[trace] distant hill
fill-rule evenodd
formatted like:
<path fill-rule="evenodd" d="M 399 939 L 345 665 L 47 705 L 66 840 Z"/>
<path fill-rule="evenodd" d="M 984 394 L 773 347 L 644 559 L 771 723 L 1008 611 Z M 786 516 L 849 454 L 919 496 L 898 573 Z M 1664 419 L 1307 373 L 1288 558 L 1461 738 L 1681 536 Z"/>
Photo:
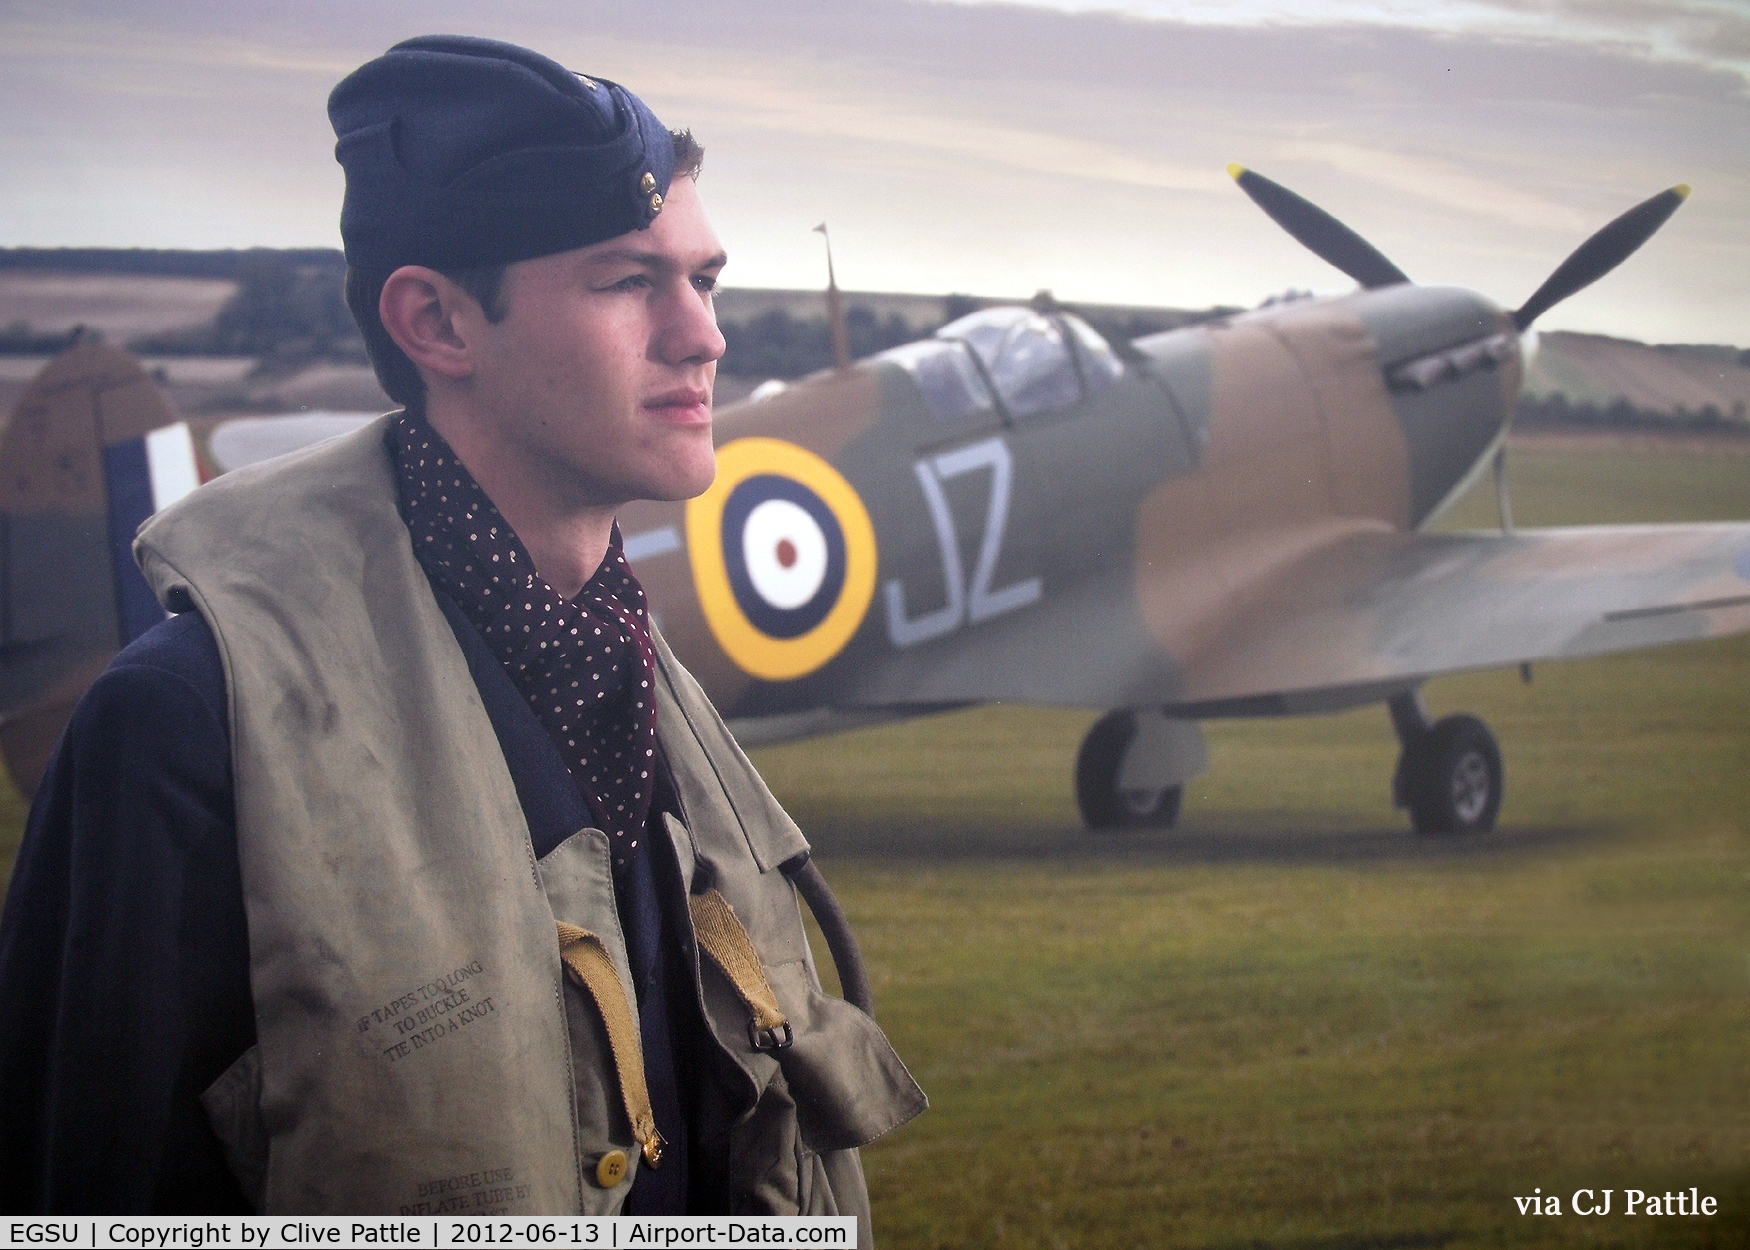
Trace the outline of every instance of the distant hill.
<path fill-rule="evenodd" d="M 271 406 L 300 371 L 318 366 L 363 369 L 364 351 L 341 298 L 345 261 L 337 249 L 226 249 L 203 251 L 83 248 L 0 248 L 0 356 L 44 356 L 66 347 L 79 326 L 162 359 L 222 357 L 256 364 L 247 394 L 222 392 L 201 401 Z M 1556 331 L 1542 334 L 1530 364 L 1517 420 L 1522 426 L 1623 426 L 1641 428 L 1727 428 L 1750 432 L 1750 352 L 1732 346 L 1649 345 L 1618 338 Z M 824 367 L 832 360 L 824 291 L 730 287 L 720 291 L 717 307 L 728 348 L 720 369 L 727 379 L 795 378 Z M 939 295 L 846 291 L 844 295 L 852 354 L 857 358 L 928 335 L 948 321 L 990 304 L 1020 302 L 962 294 Z M 1070 306 L 1114 342 L 1202 322 L 1241 310 L 1223 307 L 1195 310 L 1125 305 L 1082 304 Z"/>
<path fill-rule="evenodd" d="M 825 291 L 726 287 L 718 296 L 717 309 L 728 347 L 719 372 L 750 378 L 794 378 L 831 365 L 831 353 Z M 953 294 L 938 296 L 883 292 L 843 291 L 851 357 L 858 358 L 928 335 L 950 321 L 987 306 L 1028 302 L 1020 299 Z M 1126 305 L 1076 304 L 1059 305 L 1080 315 L 1109 340 L 1125 340 L 1215 319 L 1241 310 L 1227 307 L 1192 310 Z M 1034 301 L 1056 304 L 1049 291 L 1033 296 Z"/>
<path fill-rule="evenodd" d="M 1539 334 L 1538 347 L 1527 368 L 1518 421 L 1525 424 L 1567 424 L 1736 428 L 1750 433 L 1750 351 L 1723 345 L 1652 345 L 1599 335 L 1555 331 Z"/>
<path fill-rule="evenodd" d="M 333 249 L 259 249 L 196 251 L 78 248 L 0 248 L 0 355 L 49 355 L 71 344 L 75 332 L 96 330 L 143 355 L 163 357 L 219 356 L 262 360 L 282 375 L 299 363 L 363 363 L 363 346 L 343 302 L 344 259 Z M 796 378 L 829 365 L 832 358 L 824 292 L 728 287 L 718 297 L 719 319 L 728 344 L 720 372 L 747 378 Z M 958 294 L 935 296 L 872 292 L 845 292 L 846 317 L 852 355 L 857 358 L 928 335 L 945 323 L 989 304 L 1012 301 Z M 1107 338 L 1127 339 L 1219 316 L 1234 309 L 1183 310 L 1088 304 L 1076 308 Z"/>
<path fill-rule="evenodd" d="M 861 307 L 880 320 L 896 317 L 913 326 L 934 327 L 985 306 L 1030 302 L 1026 297 L 993 297 L 962 294 L 926 295 L 887 292 L 847 291 L 842 293 L 847 309 Z M 720 290 L 717 301 L 719 317 L 746 321 L 779 310 L 798 320 L 819 319 L 824 323 L 826 312 L 825 290 L 725 287 Z M 1063 304 L 1089 321 L 1138 327 L 1128 331 L 1128 337 L 1136 337 L 1241 311 L 1237 308 L 1221 307 L 1198 310 L 1171 309 L 1155 306 L 1100 304 Z M 1032 299 L 1052 299 L 1050 292 L 1041 292 Z"/>
<path fill-rule="evenodd" d="M 331 248 L 274 249 L 270 248 L 196 250 L 129 248 L 50 248 L 18 247 L 0 249 L 0 271 L 48 271 L 71 274 L 132 275 L 236 280 L 247 264 L 268 257 L 293 266 L 312 266 L 344 272 L 345 262 L 341 251 Z"/>
<path fill-rule="evenodd" d="M 36 354 L 61 350 L 80 332 L 94 331 L 142 354 L 174 356 L 221 356 L 287 360 L 364 360 L 363 345 L 343 299 L 344 259 L 335 249 L 237 249 L 206 251 L 79 248 L 0 248 L 0 354 Z"/>

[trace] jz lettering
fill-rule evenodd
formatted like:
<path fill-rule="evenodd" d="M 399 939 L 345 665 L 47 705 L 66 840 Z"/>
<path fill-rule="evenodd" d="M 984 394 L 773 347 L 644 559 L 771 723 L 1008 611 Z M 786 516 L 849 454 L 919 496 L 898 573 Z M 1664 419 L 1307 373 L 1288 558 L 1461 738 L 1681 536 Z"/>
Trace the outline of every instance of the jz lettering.
<path fill-rule="evenodd" d="M 994 590 L 991 586 L 1007 525 L 1012 479 L 1012 458 L 1006 443 L 998 436 L 914 462 L 913 468 L 935 527 L 947 599 L 943 607 L 915 618 L 907 617 L 903 584 L 896 578 L 885 585 L 889 637 L 896 646 L 910 646 L 944 636 L 969 622 L 974 624 L 1038 601 L 1043 593 L 1041 579 L 1036 576 Z M 955 524 L 941 485 L 944 481 L 987 467 L 991 475 L 987 511 L 977 559 L 971 578 L 965 578 Z"/>

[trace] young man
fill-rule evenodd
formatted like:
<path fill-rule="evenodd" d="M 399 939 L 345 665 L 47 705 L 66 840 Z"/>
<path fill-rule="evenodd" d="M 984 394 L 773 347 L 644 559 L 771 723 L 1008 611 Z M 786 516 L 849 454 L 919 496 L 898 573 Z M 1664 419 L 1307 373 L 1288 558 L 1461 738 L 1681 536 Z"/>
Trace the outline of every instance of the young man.
<path fill-rule="evenodd" d="M 855 1148 L 922 1110 L 923 1097 L 868 1016 L 820 992 L 788 877 L 808 848 L 653 628 L 613 524 L 624 501 L 696 495 L 713 477 L 710 394 L 721 350 L 710 291 L 725 258 L 693 186 L 699 152 L 628 92 L 507 44 L 442 35 L 403 42 L 340 83 L 329 102 L 348 188 L 342 218 L 351 298 L 385 386 L 406 409 L 348 438 L 222 478 L 146 525 L 136 546 L 143 570 L 175 617 L 123 653 L 82 704 L 40 790 L 0 934 L 5 1204 L 24 1211 L 856 1213 L 867 1239 L 867 1201 Z"/>

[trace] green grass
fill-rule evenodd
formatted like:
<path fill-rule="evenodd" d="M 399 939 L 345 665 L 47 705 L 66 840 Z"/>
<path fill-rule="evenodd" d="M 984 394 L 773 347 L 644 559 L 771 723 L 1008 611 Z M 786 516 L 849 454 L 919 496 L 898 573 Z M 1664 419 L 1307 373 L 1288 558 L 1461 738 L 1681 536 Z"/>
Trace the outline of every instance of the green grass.
<path fill-rule="evenodd" d="M 1515 522 L 1522 526 L 1750 519 L 1750 439 L 1732 437 L 1663 444 L 1649 438 L 1615 449 L 1577 440 L 1570 446 L 1547 438 L 1509 447 L 1508 462 Z M 1499 523 L 1493 477 L 1487 475 L 1443 518 L 1440 528 L 1494 528 Z"/>
<path fill-rule="evenodd" d="M 28 811 L 28 806 L 11 782 L 4 769 L 4 765 L 0 763 L 0 881 L 10 880 L 12 866 Z"/>
<path fill-rule="evenodd" d="M 865 943 L 883 1022 L 932 1099 L 932 1111 L 865 1152 L 883 1247 L 1209 1246 L 1214 1247 L 1724 1246 L 1750 1244 L 1750 638 L 1536 668 L 1530 687 L 1515 673 L 1480 673 L 1430 684 L 1432 711 L 1473 710 L 1496 728 L 1507 758 L 1507 803 L 1499 832 L 1469 839 L 1418 839 L 1388 801 L 1396 743 L 1380 708 L 1334 717 L 1209 724 L 1213 769 L 1189 787 L 1181 827 L 1166 835 L 1091 835 L 1079 829 L 1069 788 L 1074 749 L 1092 714 L 995 707 L 759 752 L 756 762 L 805 827 Z M 1518 452 L 1513 471 L 1521 524 L 1750 517 L 1750 457 L 1595 450 Z M 1716 1219 L 1622 1217 L 1623 1192 L 1695 1186 L 1723 1204 Z M 1519 1216 L 1513 1196 L 1614 1188 L 1612 1216 Z M 1491 525 L 1492 484 L 1449 522 Z"/>
<path fill-rule="evenodd" d="M 848 803 L 799 758 L 825 743 L 762 753 L 760 761 L 801 816 L 869 951 L 882 1019 L 934 1103 L 933 1111 L 867 1152 L 884 1246 L 925 1246 L 1646 1244 L 1647 1221 L 1519 1218 L 1512 1195 L 1616 1187 L 1702 1186 L 1742 1216 L 1750 1199 L 1750 707 L 1750 643 L 1736 641 L 1551 670 L 1529 689 L 1490 674 L 1443 684 L 1433 702 L 1478 711 L 1500 729 L 1514 778 L 1502 831 L 1465 840 L 1415 838 L 1388 805 L 1391 738 L 1380 714 L 1212 727 L 1213 770 L 1189 795 L 1182 828 L 1165 836 L 1084 834 L 1064 793 L 1080 717 L 991 709 L 912 728 L 932 741 L 971 738 L 975 768 L 993 739 L 1029 743 L 1029 763 L 959 780 L 953 795 L 914 799 L 901 760 L 933 773 L 942 752 L 863 734 Z M 1720 1220 L 1683 1234 L 1724 1233 Z"/>

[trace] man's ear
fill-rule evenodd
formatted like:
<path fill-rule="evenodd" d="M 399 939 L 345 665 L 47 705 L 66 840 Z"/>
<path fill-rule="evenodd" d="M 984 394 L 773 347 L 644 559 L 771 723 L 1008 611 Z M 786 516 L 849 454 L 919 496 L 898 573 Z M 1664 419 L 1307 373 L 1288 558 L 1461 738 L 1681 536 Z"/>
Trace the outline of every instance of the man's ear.
<path fill-rule="evenodd" d="M 465 320 L 471 307 L 479 320 L 478 306 L 458 286 L 436 271 L 422 266 L 406 265 L 394 271 L 385 282 L 379 302 L 379 316 L 387 333 L 416 366 L 439 375 L 459 379 L 473 375 L 474 363 L 471 340 Z"/>

